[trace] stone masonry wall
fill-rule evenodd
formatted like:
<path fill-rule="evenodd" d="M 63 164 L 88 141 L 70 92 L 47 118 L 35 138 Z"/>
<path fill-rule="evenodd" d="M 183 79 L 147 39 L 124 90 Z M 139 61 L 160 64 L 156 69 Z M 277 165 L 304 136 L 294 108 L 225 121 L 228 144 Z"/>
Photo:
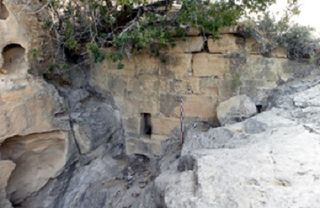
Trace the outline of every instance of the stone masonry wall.
<path fill-rule="evenodd" d="M 213 125 L 217 125 L 216 110 L 218 103 L 236 94 L 246 94 L 254 99 L 257 105 L 265 105 L 267 93 L 278 85 L 297 75 L 298 71 L 293 70 L 288 67 L 292 63 L 286 59 L 286 51 L 280 48 L 273 50 L 269 58 L 262 56 L 257 49 L 259 45 L 258 41 L 253 38 L 244 38 L 236 34 L 235 30 L 226 30 L 218 40 L 206 40 L 201 36 L 189 36 L 184 40 L 179 40 L 174 48 L 162 52 L 159 58 L 146 53 L 133 54 L 131 58 L 124 60 L 124 68 L 119 70 L 116 63 L 106 61 L 96 66 L 92 73 L 91 84 L 104 93 L 111 93 L 121 113 L 127 136 L 127 154 L 161 155 L 163 150 L 161 145 L 175 127 L 179 127 L 180 105 L 180 100 L 183 99 L 185 116 L 187 121 L 199 120 L 208 122 Z M 142 126 L 146 122 L 142 115 L 149 114 L 152 128 L 152 135 L 146 135 Z"/>

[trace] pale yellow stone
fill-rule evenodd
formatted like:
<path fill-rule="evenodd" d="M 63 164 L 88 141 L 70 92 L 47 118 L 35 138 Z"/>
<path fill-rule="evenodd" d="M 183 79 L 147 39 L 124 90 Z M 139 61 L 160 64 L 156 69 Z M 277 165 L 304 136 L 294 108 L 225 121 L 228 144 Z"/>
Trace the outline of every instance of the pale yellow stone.
<path fill-rule="evenodd" d="M 218 96 L 219 94 L 219 79 L 217 79 L 213 77 L 208 77 L 210 78 L 201 78 L 200 81 L 200 85 L 199 83 L 200 88 L 200 92 L 205 95 L 210 96 Z"/>
<path fill-rule="evenodd" d="M 27 109 L 24 103 L 21 104 L 16 106 L 16 107 L 8 109 L 8 111 L 6 111 L 6 115 L 8 119 L 6 123 L 7 123 L 8 126 L 7 127 L 9 131 L 22 132 L 28 127 L 28 120 L 29 116 L 27 113 L 28 110 L 33 110 L 31 109 Z M 33 119 L 33 116 L 32 118 L 29 119 Z M 4 120 L 3 122 L 5 122 Z M 37 127 L 38 129 L 38 126 Z"/>
<path fill-rule="evenodd" d="M 220 33 L 223 34 L 237 34 L 238 32 L 238 26 L 232 26 L 228 27 L 224 27 L 219 30 Z"/>
<path fill-rule="evenodd" d="M 123 118 L 123 124 L 127 134 L 141 135 L 141 128 L 140 126 L 141 122 L 141 116 L 139 114 L 135 114 L 137 115 L 128 118 L 124 117 Z"/>
<path fill-rule="evenodd" d="M 252 80 L 261 79 L 266 80 L 264 81 L 276 83 L 276 81 L 280 78 L 285 81 L 287 80 L 290 72 L 286 70 L 285 70 L 284 66 L 287 61 L 286 59 L 273 58 L 269 58 L 258 55 L 252 55 L 247 58 L 247 62 L 244 66 L 246 70 L 242 71 L 241 74 L 242 79 Z"/>
<path fill-rule="evenodd" d="M 186 81 L 187 85 L 187 93 L 184 94 L 200 94 L 200 78 L 195 77 L 191 77 Z"/>
<path fill-rule="evenodd" d="M 152 131 L 154 134 L 161 135 L 169 135 L 174 128 L 179 127 L 180 123 L 180 120 L 177 118 L 159 117 L 154 117 L 156 118 L 152 118 L 151 123 L 152 121 Z"/>
<path fill-rule="evenodd" d="M 126 152 L 128 155 L 132 155 L 136 154 L 145 155 L 149 157 L 156 157 L 161 156 L 164 152 L 163 146 L 162 142 L 164 141 L 157 139 L 153 139 L 137 138 L 134 138 L 126 140 Z"/>
<path fill-rule="evenodd" d="M 159 74 L 159 70 L 160 62 L 159 58 L 154 56 L 149 53 L 145 52 L 144 53 L 140 52 L 142 53 L 135 54 L 133 58 L 134 60 L 135 66 L 134 64 L 135 70 L 135 76 L 148 75 L 153 75 L 157 76 Z"/>
<path fill-rule="evenodd" d="M 114 62 L 110 60 L 106 59 L 100 64 L 97 64 L 94 66 L 95 70 L 101 70 L 103 71 L 98 71 L 95 73 L 106 73 L 115 75 L 128 76 L 132 77 L 135 73 L 135 60 L 132 56 L 132 58 L 125 57 L 124 59 L 119 62 Z M 123 68 L 118 68 L 122 65 Z"/>
<path fill-rule="evenodd" d="M 216 39 L 211 39 L 213 38 L 208 39 L 208 44 L 209 52 L 214 53 L 230 53 L 238 51 L 240 49 L 236 42 L 237 37 L 235 35 L 231 34 L 223 34 L 220 38 Z"/>
<path fill-rule="evenodd" d="M 8 71 L 6 69 L 2 68 L 0 68 L 0 74 L 8 74 Z"/>
<path fill-rule="evenodd" d="M 199 52 L 203 50 L 204 44 L 204 40 L 202 36 L 199 36 L 195 37 L 187 37 L 183 39 L 177 39 L 175 43 L 175 46 L 169 49 L 170 53 L 186 53 Z"/>
<path fill-rule="evenodd" d="M 221 78 L 223 78 L 225 74 L 229 72 L 229 60 L 221 55 L 204 53 L 200 53 L 198 54 L 194 54 L 193 61 L 193 66 L 192 64 L 193 72 L 194 76 L 199 77 L 206 77 L 215 76 Z"/>
<path fill-rule="evenodd" d="M 21 86 L 22 86 L 21 88 L 17 90 L 13 89 L 3 89 L 0 95 L 0 98 L 7 103 L 12 103 L 16 104 L 25 98 L 27 98 L 31 96 L 34 96 L 35 90 L 34 88 L 38 87 L 36 86 L 28 85 L 28 83 L 22 83 Z M 14 84 L 19 85 L 20 85 L 19 81 Z"/>
<path fill-rule="evenodd" d="M 139 109 L 139 112 L 144 113 L 148 113 L 155 114 L 159 112 L 160 105 L 159 102 L 159 98 L 157 97 L 145 97 L 145 99 L 139 102 L 137 102 L 135 106 Z"/>
<path fill-rule="evenodd" d="M 0 160 L 0 199 L 0 207 L 3 208 L 12 208 L 11 204 L 7 196 L 6 190 L 9 178 L 10 178 L 11 174 L 15 167 L 15 165 L 12 161 L 6 160 Z"/>
<path fill-rule="evenodd" d="M 151 135 L 151 140 L 157 140 L 161 142 L 165 141 L 168 137 L 169 136 L 163 135 L 158 135 L 155 134 Z"/>
<path fill-rule="evenodd" d="M 0 145 L 2 141 L 1 140 L 4 140 L 5 136 L 5 134 L 6 136 L 9 130 L 8 126 L 8 122 L 9 122 L 5 113 L 5 111 L 0 111 L 0 130 L 1 128 L 0 134 L 0 138 L 4 138 L 2 139 L 0 139 L 0 143 Z"/>
<path fill-rule="evenodd" d="M 274 49 L 271 51 L 271 56 L 277 58 L 287 58 L 287 53 L 288 53 L 286 49 L 282 47 L 278 47 Z"/>
<path fill-rule="evenodd" d="M 214 98 L 206 96 L 201 96 L 189 95 L 191 96 L 186 96 L 183 102 L 184 113 L 185 117 L 189 117 L 202 118 L 206 120 L 210 118 L 215 118 L 216 116 L 216 112 L 217 98 Z M 179 115 L 180 113 L 180 106 L 175 107 L 175 114 Z"/>
<path fill-rule="evenodd" d="M 0 192 L 6 188 L 7 187 L 7 183 L 11 174 L 14 169 L 16 165 L 11 161 L 7 160 L 0 160 Z"/>
<path fill-rule="evenodd" d="M 160 75 L 161 77 L 170 78 L 176 78 L 189 77 L 192 73 L 192 54 L 174 53 L 169 53 L 171 54 L 167 54 L 166 59 L 168 59 L 164 61 L 167 63 L 162 64 L 160 70 Z"/>
<path fill-rule="evenodd" d="M 6 17 L 2 19 L 0 17 L 0 51 L 3 52 L 5 47 L 11 44 L 21 45 L 17 48 L 12 48 L 8 51 L 0 55 L 0 68 L 3 69 L 1 74 L 12 79 L 19 79 L 28 77 L 28 72 L 29 66 L 27 60 L 28 54 L 31 48 L 40 48 L 42 42 L 45 38 L 45 33 L 42 26 L 35 15 L 30 15 L 25 9 L 25 4 L 18 4 L 12 1 L 7 0 L 2 2 L 5 6 Z M 2 15 L 4 14 L 2 9 Z M 8 58 L 11 60 L 6 60 Z"/>
<path fill-rule="evenodd" d="M 188 29 L 187 32 L 187 36 L 197 36 L 201 35 L 200 32 L 200 30 L 194 27 L 192 27 Z"/>
<path fill-rule="evenodd" d="M 160 92 L 164 92 L 163 93 L 167 92 L 171 92 L 179 94 L 198 94 L 200 93 L 200 89 L 199 82 L 200 78 L 194 77 L 186 77 L 188 78 L 175 79 L 171 80 L 167 80 L 161 81 L 161 85 Z"/>
<path fill-rule="evenodd" d="M 255 38 L 251 37 L 249 39 L 248 37 L 245 41 L 245 47 L 246 51 L 250 54 L 252 54 L 256 55 L 261 54 L 260 47 L 259 43 L 257 42 Z"/>
<path fill-rule="evenodd" d="M 137 80 L 136 81 L 135 85 L 136 84 L 135 88 L 133 88 L 133 91 L 136 91 L 140 93 L 140 94 L 142 93 L 146 94 L 153 93 L 157 91 L 159 86 L 159 77 L 156 75 L 141 75 L 133 79 Z M 136 92 L 132 92 L 134 93 Z"/>
<path fill-rule="evenodd" d="M 15 169 L 12 173 L 7 188 L 7 192 L 11 199 L 16 202 L 20 202 L 31 194 L 38 191 L 40 189 L 47 183 L 49 179 L 57 176 L 62 170 L 67 160 L 68 138 L 68 133 L 58 131 L 49 132 L 36 134 L 20 137 L 19 136 L 10 138 L 3 142 L 0 148 L 0 151 L 3 157 L 12 159 L 16 165 Z"/>
<path fill-rule="evenodd" d="M 54 117 L 54 113 L 59 112 L 63 105 L 61 99 L 53 87 L 40 80 L 34 79 L 26 81 L 16 81 L 14 86 L 26 86 L 19 88 L 8 89 L 0 86 L 0 98 L 2 101 L 0 104 L 0 111 L 4 120 L 1 121 L 0 143 L 7 138 L 17 135 L 27 135 L 33 133 L 51 131 L 57 129 L 57 125 L 60 125 Z"/>

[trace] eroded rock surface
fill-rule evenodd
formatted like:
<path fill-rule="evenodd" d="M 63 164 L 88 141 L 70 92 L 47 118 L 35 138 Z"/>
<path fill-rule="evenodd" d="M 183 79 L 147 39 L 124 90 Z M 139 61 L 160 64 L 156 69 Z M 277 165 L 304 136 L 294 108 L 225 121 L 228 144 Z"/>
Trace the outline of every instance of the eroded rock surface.
<path fill-rule="evenodd" d="M 59 95 L 57 90 L 42 79 L 31 76 L 28 73 L 30 66 L 28 57 L 31 47 L 41 43 L 35 41 L 36 38 L 34 29 L 39 29 L 37 36 L 43 33 L 42 32 L 35 17 L 28 16 L 25 11 L 20 13 L 23 6 L 21 2 L 5 1 L 1 1 L 0 8 L 1 13 L 0 18 L 0 49 L 1 53 L 0 60 L 0 162 L 0 175 L 1 180 L 0 184 L 0 207 L 11 207 L 11 203 L 15 206 L 42 188 L 50 179 L 60 174 L 68 159 L 69 152 L 69 136 L 70 128 L 69 121 L 63 116 L 65 109 L 65 104 L 63 100 Z"/>
<path fill-rule="evenodd" d="M 41 78 L 30 75 L 30 55 L 35 48 L 48 44 L 40 25 L 30 7 L 38 8 L 32 3 L 26 5 L 20 0 L 2 0 L 0 7 L 0 208 L 67 208 L 71 207 L 88 208 L 116 208 L 120 207 L 147 208 L 165 207 L 238 208 L 255 207 L 259 208 L 318 207 L 320 162 L 318 156 L 320 148 L 319 142 L 320 82 L 315 79 L 294 82 L 279 88 L 287 81 L 317 73 L 314 66 L 307 66 L 286 60 L 283 54 L 271 54 L 271 58 L 264 57 L 254 51 L 252 47 L 238 45 L 242 38 L 228 32 L 218 42 L 208 41 L 209 54 L 205 49 L 203 37 L 187 37 L 187 41 L 179 42 L 162 61 L 146 54 L 140 54 L 130 60 L 124 60 L 126 69 L 120 70 L 106 61 L 90 70 L 83 66 L 69 71 L 70 78 L 65 86 L 49 84 Z M 217 105 L 236 94 L 247 94 L 254 102 L 243 96 L 231 101 L 232 105 L 224 109 L 228 112 L 222 121 L 223 127 L 208 129 L 209 124 L 215 124 Z M 180 139 L 175 129 L 180 123 L 180 103 L 183 97 L 186 122 L 190 121 L 189 130 L 180 154 Z M 141 138 L 141 118 L 146 114 L 151 115 L 153 134 L 148 138 Z M 251 118 L 256 112 L 256 105 L 273 108 Z M 207 122 L 203 126 L 193 120 L 203 120 Z M 128 157 L 124 154 L 127 143 L 127 152 L 134 156 Z M 40 62 L 45 60 L 41 57 L 37 57 Z M 242 50 L 247 50 L 248 57 Z"/>
<path fill-rule="evenodd" d="M 15 165 L 13 162 L 6 160 L 1 160 L 0 163 L 0 202 L 0 207 L 5 208 L 12 208 L 11 202 L 7 199 L 7 194 L 5 190 L 7 186 L 9 178 L 11 174 L 15 167 Z"/>
<path fill-rule="evenodd" d="M 255 104 L 248 96 L 244 95 L 240 95 L 233 97 L 225 101 L 220 103 L 217 108 L 217 116 L 219 121 L 221 125 L 232 124 L 246 119 L 252 116 L 257 113 L 256 105 Z"/>
<path fill-rule="evenodd" d="M 52 132 L 33 134 L 25 136 L 19 136 L 8 139 L 1 144 L 0 151 L 3 159 L 14 161 L 16 165 L 16 167 L 11 176 L 6 190 L 10 199 L 15 202 L 20 202 L 44 186 L 50 178 L 56 177 L 60 172 L 66 163 L 67 143 L 67 133 L 63 132 L 56 131 Z"/>
<path fill-rule="evenodd" d="M 263 208 L 284 207 L 318 207 L 319 201 L 320 187 L 319 183 L 320 161 L 319 157 L 320 147 L 320 135 L 318 129 L 318 124 L 315 120 L 319 114 L 319 80 L 308 80 L 301 82 L 294 82 L 287 86 L 281 87 L 270 100 L 277 104 L 273 108 L 243 122 L 212 129 L 206 132 L 200 132 L 196 129 L 189 131 L 181 154 L 193 159 L 193 170 L 185 170 L 179 173 L 173 165 L 170 171 L 163 172 L 156 181 L 159 191 L 164 190 L 163 203 L 168 207 L 203 207 L 213 208 L 228 207 L 240 208 L 251 207 Z"/>
<path fill-rule="evenodd" d="M 7 195 L 12 202 L 19 203 L 29 196 L 33 193 L 38 191 L 47 183 L 49 179 L 58 175 L 66 163 L 69 150 L 69 122 L 63 117 L 57 116 L 64 111 L 64 102 L 53 87 L 39 79 L 33 78 L 14 80 L 9 77 L 2 77 L 0 82 L 3 82 L 5 87 L 0 88 L 0 116 L 1 120 L 0 129 L 0 147 L 1 159 L 9 160 L 14 162 L 16 167 L 13 171 L 6 187 Z"/>

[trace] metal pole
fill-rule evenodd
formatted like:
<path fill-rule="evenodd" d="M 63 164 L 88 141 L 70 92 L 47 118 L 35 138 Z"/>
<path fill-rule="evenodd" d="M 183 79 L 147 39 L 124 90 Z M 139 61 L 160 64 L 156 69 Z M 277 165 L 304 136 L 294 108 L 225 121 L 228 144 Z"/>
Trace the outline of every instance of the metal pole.
<path fill-rule="evenodd" d="M 181 145 L 183 145 L 184 141 L 184 130 L 183 126 L 184 116 L 183 99 L 181 97 L 180 104 L 180 137 Z"/>

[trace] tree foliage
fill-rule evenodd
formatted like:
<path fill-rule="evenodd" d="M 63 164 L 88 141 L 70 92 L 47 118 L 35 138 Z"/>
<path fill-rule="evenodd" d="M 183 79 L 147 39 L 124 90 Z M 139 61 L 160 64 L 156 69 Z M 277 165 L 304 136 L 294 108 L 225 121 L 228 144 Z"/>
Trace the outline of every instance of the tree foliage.
<path fill-rule="evenodd" d="M 198 29 L 205 36 L 217 37 L 220 28 L 233 25 L 243 16 L 253 13 L 263 12 L 267 8 L 275 2 L 275 0 L 218 0 L 214 1 L 204 0 L 182 0 L 178 2 L 170 0 L 160 0 L 153 2 L 141 0 L 47 0 L 46 4 L 50 12 L 50 16 L 45 21 L 46 26 L 50 29 L 55 38 L 55 41 L 59 50 L 57 57 L 63 55 L 63 58 L 77 62 L 89 56 L 94 62 L 100 62 L 106 57 L 119 62 L 125 55 L 130 56 L 133 50 L 149 49 L 152 52 L 157 53 L 160 48 L 172 45 L 176 37 L 180 37 L 184 36 L 190 27 Z M 111 47 L 118 49 L 106 54 L 101 48 Z M 297 0 L 291 0 L 293 3 Z"/>

